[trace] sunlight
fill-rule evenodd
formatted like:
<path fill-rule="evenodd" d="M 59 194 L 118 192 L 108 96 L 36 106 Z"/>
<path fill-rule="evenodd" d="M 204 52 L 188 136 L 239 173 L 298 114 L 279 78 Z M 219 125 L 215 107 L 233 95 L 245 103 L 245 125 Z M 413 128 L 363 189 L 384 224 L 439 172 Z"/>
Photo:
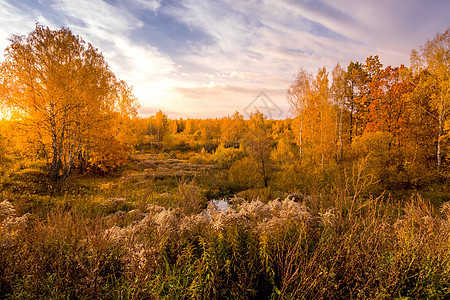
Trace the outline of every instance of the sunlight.
<path fill-rule="evenodd" d="M 11 118 L 11 112 L 8 112 L 4 110 L 0 109 L 0 120 L 10 120 Z"/>

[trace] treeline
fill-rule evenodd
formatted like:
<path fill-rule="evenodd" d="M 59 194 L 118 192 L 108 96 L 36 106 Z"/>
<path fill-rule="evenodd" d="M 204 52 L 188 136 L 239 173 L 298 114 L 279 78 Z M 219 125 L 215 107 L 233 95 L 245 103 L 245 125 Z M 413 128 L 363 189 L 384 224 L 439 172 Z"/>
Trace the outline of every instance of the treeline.
<path fill-rule="evenodd" d="M 137 150 L 162 150 L 169 152 L 191 151 L 214 154 L 212 158 L 216 163 L 225 160 L 223 164 L 233 173 L 239 174 L 238 169 L 250 182 L 241 186 L 267 186 L 271 178 L 288 189 L 295 187 L 318 184 L 329 188 L 336 184 L 329 181 L 338 180 L 340 185 L 349 185 L 359 168 L 365 184 L 380 183 L 380 189 L 417 189 L 443 178 L 448 174 L 448 131 L 449 123 L 447 109 L 449 102 L 450 63 L 449 59 L 450 31 L 440 34 L 412 53 L 410 69 L 404 66 L 383 66 L 378 56 L 370 56 L 363 62 L 351 62 L 344 68 L 338 64 L 330 73 L 324 67 L 315 74 L 300 69 L 286 93 L 291 106 L 293 118 L 281 120 L 267 120 L 261 112 L 255 112 L 247 119 L 237 112 L 232 116 L 215 119 L 189 119 L 170 120 L 162 111 L 148 118 L 137 120 L 138 135 Z M 256 171 L 260 180 L 255 180 L 246 170 Z"/>
<path fill-rule="evenodd" d="M 352 154 L 379 155 L 387 151 L 391 158 L 397 156 L 399 161 L 398 168 L 402 169 L 420 166 L 441 171 L 447 169 L 448 137 L 448 118 L 450 67 L 450 29 L 443 34 L 437 34 L 433 39 L 428 41 L 418 50 L 412 50 L 410 69 L 404 66 L 388 66 L 384 67 L 377 56 L 368 57 L 364 63 L 352 62 L 344 69 L 338 64 L 333 70 L 330 75 L 325 68 L 319 70 L 316 75 L 300 70 L 288 90 L 288 98 L 296 118 L 294 122 L 296 129 L 300 160 L 322 165 L 332 160 L 339 161 L 347 158 Z M 384 166 L 394 166 L 391 162 Z"/>
<path fill-rule="evenodd" d="M 289 182 L 285 188 L 297 186 L 303 181 L 328 184 L 331 176 L 347 176 L 341 184 L 347 184 L 358 168 L 364 168 L 366 183 L 380 182 L 383 189 L 422 188 L 431 182 L 445 178 L 448 173 L 448 135 L 449 121 L 447 108 L 450 103 L 450 29 L 443 34 L 438 34 L 419 49 L 412 51 L 410 68 L 403 66 L 383 66 L 378 56 L 370 56 L 363 62 L 350 62 L 345 68 L 338 64 L 330 73 L 323 67 L 315 75 L 300 68 L 287 92 L 293 118 L 282 120 L 267 120 L 261 112 L 254 112 L 247 120 L 239 113 L 218 119 L 189 119 L 170 120 L 162 111 L 149 118 L 137 120 L 139 130 L 137 148 L 142 149 L 173 151 L 194 151 L 222 156 L 224 152 L 239 152 L 243 155 L 234 155 L 235 160 L 226 164 L 231 171 L 237 164 L 244 175 L 247 168 L 259 171 L 261 185 L 267 186 L 271 175 L 280 179 L 274 181 Z"/>

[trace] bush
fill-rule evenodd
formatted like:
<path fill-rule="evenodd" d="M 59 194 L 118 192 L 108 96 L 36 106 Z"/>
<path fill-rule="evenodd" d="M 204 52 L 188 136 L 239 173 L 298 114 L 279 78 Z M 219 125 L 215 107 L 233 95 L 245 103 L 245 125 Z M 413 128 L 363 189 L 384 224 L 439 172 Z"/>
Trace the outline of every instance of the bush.
<path fill-rule="evenodd" d="M 216 150 L 213 156 L 213 158 L 215 161 L 218 167 L 222 169 L 229 169 L 232 165 L 235 162 L 244 158 L 245 154 L 243 150 L 239 148 L 240 149 L 232 148 L 226 148 L 222 145 L 220 145 Z"/>
<path fill-rule="evenodd" d="M 210 164 L 211 160 L 211 155 L 209 154 L 196 154 L 189 158 L 189 163 L 196 164 Z"/>
<path fill-rule="evenodd" d="M 259 188 L 264 186 L 264 178 L 257 169 L 257 162 L 250 158 L 247 157 L 237 161 L 232 164 L 229 170 L 229 182 L 233 188 L 242 190 L 246 189 L 255 188 Z"/>
<path fill-rule="evenodd" d="M 130 151 L 131 148 L 125 144 L 118 141 L 114 138 L 108 137 L 104 137 L 102 142 L 94 149 L 93 154 L 89 161 L 89 169 L 95 173 L 99 173 L 103 175 L 111 172 L 116 170 L 127 162 Z"/>

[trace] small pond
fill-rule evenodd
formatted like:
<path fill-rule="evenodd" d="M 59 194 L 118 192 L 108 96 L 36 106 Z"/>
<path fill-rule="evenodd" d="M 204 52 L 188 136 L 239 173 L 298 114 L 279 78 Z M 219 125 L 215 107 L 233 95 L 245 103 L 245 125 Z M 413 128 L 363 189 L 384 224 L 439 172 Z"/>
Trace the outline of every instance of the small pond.
<path fill-rule="evenodd" d="M 208 217 L 209 219 L 211 216 L 211 212 L 212 210 L 216 210 L 220 212 L 222 212 L 226 211 L 231 204 L 229 203 L 228 199 L 224 198 L 225 199 L 218 199 L 210 200 L 207 208 L 203 210 L 203 215 Z"/>

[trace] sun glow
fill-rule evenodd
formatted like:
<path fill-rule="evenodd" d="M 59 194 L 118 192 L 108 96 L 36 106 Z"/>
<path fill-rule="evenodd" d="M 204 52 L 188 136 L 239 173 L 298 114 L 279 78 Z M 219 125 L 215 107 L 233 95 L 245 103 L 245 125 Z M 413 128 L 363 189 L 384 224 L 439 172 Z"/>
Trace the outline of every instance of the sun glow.
<path fill-rule="evenodd" d="M 10 120 L 12 116 L 12 113 L 11 112 L 4 109 L 0 108 L 0 121 L 3 120 Z"/>

